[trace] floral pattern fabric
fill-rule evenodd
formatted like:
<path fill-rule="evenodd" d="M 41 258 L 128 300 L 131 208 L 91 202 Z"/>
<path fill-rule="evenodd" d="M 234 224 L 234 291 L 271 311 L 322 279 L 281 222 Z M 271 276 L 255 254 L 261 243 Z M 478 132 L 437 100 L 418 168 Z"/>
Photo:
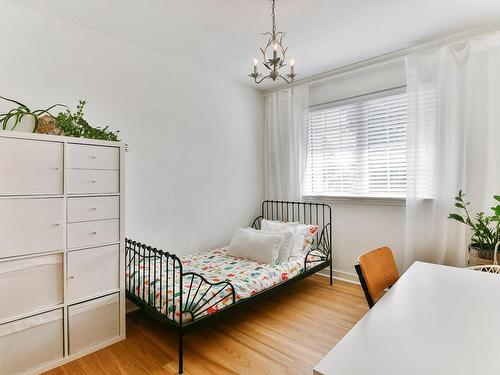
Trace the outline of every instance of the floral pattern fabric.
<path fill-rule="evenodd" d="M 127 269 L 126 277 L 127 289 L 171 319 L 179 322 L 181 318 L 180 307 L 182 298 L 183 313 L 182 322 L 186 323 L 208 314 L 212 314 L 233 303 L 233 286 L 234 288 L 234 302 L 247 298 L 296 276 L 303 271 L 306 254 L 272 265 L 252 261 L 227 255 L 227 248 L 221 248 L 186 256 L 180 258 L 184 275 L 182 289 L 179 283 L 180 277 L 180 270 L 179 263 L 172 260 L 161 259 L 154 260 L 136 257 L 130 261 L 130 265 Z M 310 254 L 307 261 L 320 261 L 319 257 Z M 308 263 L 308 268 L 315 264 Z"/>

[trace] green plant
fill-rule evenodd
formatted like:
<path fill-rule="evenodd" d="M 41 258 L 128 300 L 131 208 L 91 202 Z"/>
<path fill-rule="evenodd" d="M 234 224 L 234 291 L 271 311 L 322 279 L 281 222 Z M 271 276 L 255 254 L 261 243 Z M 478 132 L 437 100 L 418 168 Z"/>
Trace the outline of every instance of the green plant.
<path fill-rule="evenodd" d="M 465 194 L 460 190 L 455 198 L 455 207 L 462 209 L 464 214 L 451 213 L 448 218 L 458 221 L 468 226 L 472 229 L 473 233 L 471 240 L 471 245 L 484 250 L 493 250 L 495 246 L 500 240 L 500 197 L 498 194 L 492 197 L 498 202 L 496 206 L 490 208 L 493 210 L 493 214 L 489 216 L 483 212 L 480 212 L 475 215 L 474 219 L 471 218 L 471 214 L 468 207 L 471 203 L 464 200 Z"/>
<path fill-rule="evenodd" d="M 86 103 L 84 100 L 80 100 L 75 113 L 73 113 L 68 109 L 64 112 L 59 113 L 56 118 L 59 127 L 64 131 L 64 135 L 69 136 L 103 140 L 118 141 L 118 131 L 114 132 L 108 130 L 108 126 L 103 128 L 97 127 L 92 127 L 84 118 L 83 108 Z"/>
<path fill-rule="evenodd" d="M 50 113 L 50 110 L 57 107 L 63 107 L 67 108 L 67 106 L 60 104 L 55 104 L 45 109 L 32 110 L 24 104 L 18 101 L 0 96 L 0 98 L 8 102 L 15 103 L 17 107 L 5 113 L 0 114 L 0 123 L 3 130 L 6 130 L 8 125 L 9 121 L 13 119 L 14 121 L 10 130 L 14 130 L 24 117 L 28 116 L 34 118 L 34 127 L 33 132 L 35 132 L 37 128 L 38 124 L 38 120 L 41 115 L 47 114 L 53 117 Z"/>

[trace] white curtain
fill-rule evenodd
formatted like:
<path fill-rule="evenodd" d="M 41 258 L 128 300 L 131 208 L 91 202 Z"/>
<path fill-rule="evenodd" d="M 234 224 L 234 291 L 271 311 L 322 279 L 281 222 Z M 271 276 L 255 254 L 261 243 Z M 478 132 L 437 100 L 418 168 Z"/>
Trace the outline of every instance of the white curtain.
<path fill-rule="evenodd" d="M 307 117 L 309 105 L 309 90 L 307 85 L 300 85 L 293 88 L 272 93 L 265 98 L 265 146 L 264 144 L 266 198 L 281 200 L 300 200 L 302 196 L 302 188 L 306 165 L 307 137 Z"/>
<path fill-rule="evenodd" d="M 500 33 L 493 33 L 464 42 L 409 56 L 406 60 L 408 100 L 408 178 L 406 212 L 406 228 L 405 267 L 409 266 L 413 261 L 418 260 L 461 266 L 465 265 L 466 247 L 471 235 L 462 224 L 447 219 L 448 214 L 457 210 L 454 206 L 454 197 L 460 189 L 464 191 L 473 211 L 489 211 L 494 202 L 492 196 L 500 192 Z"/>

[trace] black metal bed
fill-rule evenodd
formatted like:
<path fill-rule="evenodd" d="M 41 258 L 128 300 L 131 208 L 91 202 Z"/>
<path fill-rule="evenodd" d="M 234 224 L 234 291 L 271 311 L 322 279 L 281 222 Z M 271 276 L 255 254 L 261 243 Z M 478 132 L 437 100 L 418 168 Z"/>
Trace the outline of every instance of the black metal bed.
<path fill-rule="evenodd" d="M 297 275 L 247 298 L 237 300 L 234 287 L 230 281 L 210 282 L 204 276 L 194 272 L 185 272 L 180 257 L 129 239 L 125 240 L 126 259 L 127 297 L 153 318 L 169 326 L 179 335 L 179 374 L 183 374 L 183 336 L 197 327 L 222 317 L 259 299 L 263 298 L 279 289 L 313 274 L 325 268 L 330 267 L 330 286 L 332 282 L 332 220 L 331 207 L 325 204 L 315 203 L 265 200 L 262 204 L 261 215 L 253 221 L 252 227 L 259 230 L 262 219 L 297 222 L 319 226 L 312 249 L 305 255 L 302 271 Z M 214 315 L 205 313 L 225 299 L 230 299 L 230 304 L 219 310 Z M 148 294 L 145 287 L 137 288 L 137 280 L 148 281 Z M 167 293 L 163 302 L 162 290 L 167 290 L 172 290 L 172 299 Z M 161 275 L 165 272 L 166 277 L 156 278 L 158 269 Z M 206 300 L 208 291 L 212 291 L 212 296 Z M 162 305 L 167 305 L 166 312 L 162 312 Z M 159 309 L 156 302 L 159 290 Z M 139 261 L 142 265 L 142 273 L 138 265 Z M 155 280 L 151 284 L 151 275 Z"/>

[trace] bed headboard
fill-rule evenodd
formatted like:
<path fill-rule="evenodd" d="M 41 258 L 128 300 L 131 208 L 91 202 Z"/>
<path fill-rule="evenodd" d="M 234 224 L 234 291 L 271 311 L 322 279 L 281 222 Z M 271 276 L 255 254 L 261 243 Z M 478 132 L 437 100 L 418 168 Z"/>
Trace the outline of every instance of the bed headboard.
<path fill-rule="evenodd" d="M 299 222 L 305 224 L 318 225 L 318 232 L 316 236 L 316 243 L 321 250 L 331 255 L 332 245 L 331 246 L 332 232 L 332 211 L 330 206 L 326 204 L 305 202 L 287 201 L 267 200 L 262 203 L 261 216 L 255 219 L 252 225 L 255 229 L 260 229 L 261 220 L 264 219 L 277 221 L 294 222 Z"/>

